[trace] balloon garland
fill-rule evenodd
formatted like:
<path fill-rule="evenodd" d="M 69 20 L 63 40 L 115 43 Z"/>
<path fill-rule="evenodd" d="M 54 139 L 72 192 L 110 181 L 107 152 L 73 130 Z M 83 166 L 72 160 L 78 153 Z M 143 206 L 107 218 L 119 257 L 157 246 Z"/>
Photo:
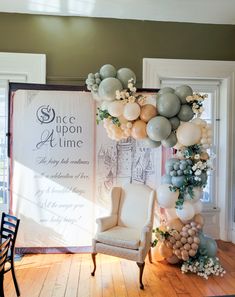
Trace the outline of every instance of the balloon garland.
<path fill-rule="evenodd" d="M 102 66 L 97 73 L 90 73 L 86 79 L 87 89 L 91 91 L 93 97 L 99 104 L 97 111 L 97 123 L 102 122 L 109 138 L 117 141 L 131 137 L 138 141 L 142 141 L 142 145 L 153 148 L 162 145 L 167 148 L 174 148 L 176 152 L 173 158 L 167 160 L 165 166 L 165 174 L 162 178 L 162 183 L 157 190 L 157 201 L 159 209 L 164 212 L 164 216 L 159 227 L 153 230 L 155 237 L 153 242 L 155 258 L 159 260 L 165 259 L 171 264 L 182 263 L 181 269 L 183 273 L 190 271 L 206 278 L 211 274 L 222 276 L 225 272 L 216 256 L 217 248 L 216 241 L 203 233 L 204 220 L 201 214 L 202 208 L 201 201 L 203 190 L 207 183 L 207 172 L 212 169 L 210 157 L 207 151 L 212 145 L 212 132 L 211 125 L 199 118 L 203 110 L 203 102 L 207 96 L 194 93 L 190 86 L 184 85 L 180 86 L 175 89 L 168 87 L 163 88 L 156 94 L 149 95 L 137 93 L 135 72 L 128 68 L 116 69 L 113 65 L 107 64 Z"/>

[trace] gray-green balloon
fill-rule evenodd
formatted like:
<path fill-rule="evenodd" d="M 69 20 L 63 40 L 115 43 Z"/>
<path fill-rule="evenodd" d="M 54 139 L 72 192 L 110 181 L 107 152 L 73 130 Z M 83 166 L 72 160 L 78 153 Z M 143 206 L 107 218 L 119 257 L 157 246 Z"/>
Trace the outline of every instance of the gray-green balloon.
<path fill-rule="evenodd" d="M 131 79 L 133 79 L 134 85 L 136 82 L 136 76 L 135 74 L 131 69 L 127 68 L 122 68 L 117 71 L 117 78 L 119 79 L 123 86 L 123 88 L 127 88 L 128 86 L 128 81 Z"/>
<path fill-rule="evenodd" d="M 184 183 L 185 177 L 183 176 L 173 176 L 172 179 L 172 184 L 177 187 L 180 188 Z"/>
<path fill-rule="evenodd" d="M 180 99 L 182 103 L 183 104 L 187 103 L 186 98 L 188 96 L 189 96 L 193 95 L 193 91 L 191 87 L 187 85 L 182 85 L 178 87 L 177 87 L 175 91 L 175 93 Z"/>
<path fill-rule="evenodd" d="M 161 94 L 170 93 L 174 93 L 175 91 L 173 88 L 169 87 L 165 87 L 161 89 L 160 89 L 158 93 Z"/>
<path fill-rule="evenodd" d="M 188 105 L 186 104 L 182 104 L 179 113 L 178 112 L 177 116 L 180 120 L 185 122 L 189 121 L 193 118 L 194 114 L 191 107 Z"/>
<path fill-rule="evenodd" d="M 204 186 L 207 182 L 207 179 L 208 177 L 206 172 L 202 172 L 200 176 L 199 176 L 201 179 L 200 183 L 201 182 Z"/>
<path fill-rule="evenodd" d="M 109 64 L 106 64 L 102 66 L 99 71 L 100 75 L 102 79 L 102 80 L 109 77 L 116 77 L 117 72 L 115 67 L 113 65 Z"/>
<path fill-rule="evenodd" d="M 206 244 L 207 256 L 211 257 L 215 257 L 217 253 L 217 244 L 215 240 L 209 237 L 205 237 L 206 239 Z"/>
<path fill-rule="evenodd" d="M 146 139 L 141 140 L 141 145 L 143 145 L 145 147 L 152 148 L 156 148 L 160 146 L 161 144 L 161 142 L 159 141 L 154 141 L 149 138 L 144 138 Z"/>
<path fill-rule="evenodd" d="M 161 183 L 164 184 L 171 184 L 172 177 L 171 176 L 166 174 L 167 175 L 162 176 L 161 179 Z"/>
<path fill-rule="evenodd" d="M 176 145 L 177 141 L 177 140 L 176 136 L 174 132 L 173 132 L 165 139 L 161 141 L 163 142 L 161 142 L 164 147 L 169 148 L 170 148 Z"/>
<path fill-rule="evenodd" d="M 117 90 L 121 91 L 123 88 L 121 83 L 118 79 L 114 78 L 104 78 L 106 79 L 102 80 L 99 86 L 98 91 L 99 97 L 103 100 L 108 101 L 112 101 L 116 99 L 116 92 Z"/>
<path fill-rule="evenodd" d="M 181 106 L 179 98 L 174 94 L 172 93 L 163 93 L 159 98 L 157 102 L 158 113 L 163 116 L 170 118 L 174 117 L 179 111 Z"/>
<path fill-rule="evenodd" d="M 176 130 L 180 124 L 180 121 L 178 117 L 172 117 L 174 118 L 170 118 L 169 120 L 172 126 L 172 130 Z"/>
<path fill-rule="evenodd" d="M 157 116 L 153 118 L 147 123 L 147 125 L 146 129 L 148 137 L 152 140 L 156 141 L 160 141 L 167 138 L 170 135 L 171 131 L 171 125 L 168 119 L 162 116 Z"/>

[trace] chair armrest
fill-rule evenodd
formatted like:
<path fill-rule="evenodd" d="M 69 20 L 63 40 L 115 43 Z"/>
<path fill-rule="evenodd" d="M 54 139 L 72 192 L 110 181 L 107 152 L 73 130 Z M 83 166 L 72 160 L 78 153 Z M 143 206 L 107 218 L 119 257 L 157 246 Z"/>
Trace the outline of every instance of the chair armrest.
<path fill-rule="evenodd" d="M 98 228 L 97 233 L 102 232 L 111 228 L 117 225 L 117 215 L 112 215 L 108 216 L 100 218 L 97 219 L 96 222 L 98 224 Z"/>
<path fill-rule="evenodd" d="M 149 223 L 144 226 L 141 232 L 140 241 L 141 241 L 140 245 L 142 246 L 146 244 L 146 242 L 151 241 L 152 233 L 152 223 L 149 222 Z"/>

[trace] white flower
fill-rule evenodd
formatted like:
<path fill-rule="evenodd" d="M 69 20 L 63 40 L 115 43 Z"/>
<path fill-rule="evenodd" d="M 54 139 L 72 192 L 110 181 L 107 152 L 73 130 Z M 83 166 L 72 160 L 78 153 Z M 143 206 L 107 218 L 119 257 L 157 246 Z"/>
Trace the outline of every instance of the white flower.
<path fill-rule="evenodd" d="M 198 169 L 195 171 L 195 175 L 199 176 L 200 174 L 201 176 L 201 171 L 202 170 Z"/>
<path fill-rule="evenodd" d="M 200 159 L 200 154 L 195 154 L 194 159 Z"/>

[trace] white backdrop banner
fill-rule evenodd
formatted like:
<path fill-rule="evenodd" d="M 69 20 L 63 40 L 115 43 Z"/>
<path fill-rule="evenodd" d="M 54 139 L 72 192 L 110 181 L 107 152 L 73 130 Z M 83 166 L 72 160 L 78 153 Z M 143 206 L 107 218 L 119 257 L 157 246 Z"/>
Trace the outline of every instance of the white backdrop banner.
<path fill-rule="evenodd" d="M 21 220 L 17 243 L 18 247 L 42 248 L 79 247 L 90 246 L 96 228 L 95 217 L 106 215 L 109 208 L 109 193 L 113 186 L 131 182 L 147 184 L 154 188 L 159 184 L 161 172 L 161 149 L 153 149 L 145 148 L 131 138 L 118 142 L 113 141 L 108 138 L 102 125 L 96 126 L 95 119 L 96 107 L 91 94 L 86 92 L 35 90 L 17 90 L 12 99 L 13 112 L 11 117 L 12 137 L 11 152 L 12 162 L 11 167 L 12 171 L 11 190 L 12 210 Z"/>

